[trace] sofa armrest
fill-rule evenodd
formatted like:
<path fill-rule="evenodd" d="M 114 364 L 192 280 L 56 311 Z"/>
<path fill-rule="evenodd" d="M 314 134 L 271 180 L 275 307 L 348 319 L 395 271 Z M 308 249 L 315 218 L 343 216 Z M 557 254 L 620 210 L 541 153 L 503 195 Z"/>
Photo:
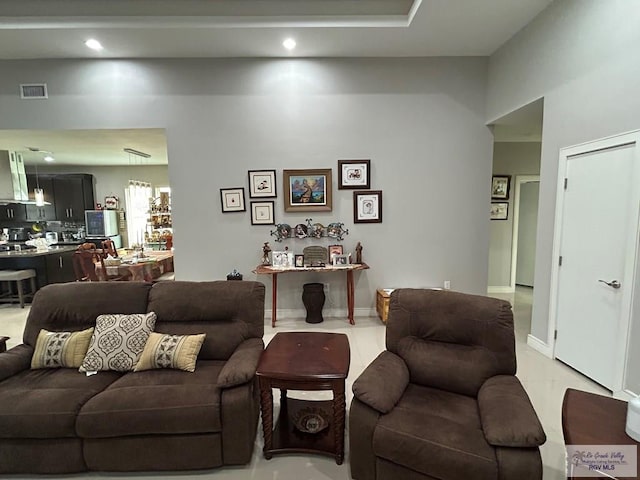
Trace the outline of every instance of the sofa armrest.
<path fill-rule="evenodd" d="M 541 424 L 526 392 L 517 377 L 510 375 L 499 375 L 486 380 L 480 389 L 477 397 L 481 422 L 485 438 L 490 445 L 503 447 L 536 447 L 545 443 L 546 436 Z"/>
<path fill-rule="evenodd" d="M 370 407 L 382 413 L 388 413 L 397 404 L 409 383 L 409 371 L 404 361 L 400 357 L 389 351 L 383 351 L 364 371 L 353 384 L 353 390 L 355 397 Z"/>
<path fill-rule="evenodd" d="M 218 386 L 222 388 L 226 388 L 239 385 L 250 381 L 254 378 L 259 360 L 264 350 L 264 344 L 262 338 L 252 338 L 244 341 L 239 345 L 223 367 L 218 377 Z"/>
<path fill-rule="evenodd" d="M 30 369 L 31 361 L 33 353 L 33 348 L 27 345 L 21 344 L 2 353 L 0 353 L 0 381 L 10 377 L 22 371 Z"/>

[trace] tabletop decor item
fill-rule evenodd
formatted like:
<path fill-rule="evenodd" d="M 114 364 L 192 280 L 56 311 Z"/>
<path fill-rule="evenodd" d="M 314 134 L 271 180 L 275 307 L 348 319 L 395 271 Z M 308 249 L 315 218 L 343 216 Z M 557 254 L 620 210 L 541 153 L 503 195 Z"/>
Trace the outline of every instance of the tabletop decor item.
<path fill-rule="evenodd" d="M 382 190 L 374 191 L 355 191 L 353 195 L 354 205 L 354 223 L 382 223 Z"/>
<path fill-rule="evenodd" d="M 315 434 L 320 432 L 327 428 L 329 424 L 327 420 L 324 416 L 322 410 L 314 407 L 307 407 L 309 408 L 304 408 L 298 411 L 294 419 L 294 425 L 299 431 L 304 433 Z"/>
<path fill-rule="evenodd" d="M 269 242 L 264 242 L 264 244 L 262 248 L 263 252 L 262 260 L 261 261 L 262 265 L 270 265 L 271 263 L 269 259 L 269 254 L 271 251 L 271 249 L 269 245 Z"/>
<path fill-rule="evenodd" d="M 305 265 L 314 266 L 324 266 L 327 262 L 327 248 L 320 246 L 308 246 L 303 249 L 304 261 Z"/>
<path fill-rule="evenodd" d="M 221 200 L 222 213 L 237 212 L 242 212 L 246 211 L 245 203 L 244 188 L 239 187 L 237 188 L 226 188 L 220 189 Z"/>
<path fill-rule="evenodd" d="M 237 280 L 243 280 L 243 275 L 235 269 L 233 271 L 228 274 L 226 278 L 228 281 Z"/>
<path fill-rule="evenodd" d="M 283 182 L 285 194 L 285 212 L 326 211 L 332 211 L 332 169 L 307 169 L 305 170 L 283 170 Z"/>
<path fill-rule="evenodd" d="M 276 170 L 249 170 L 248 173 L 250 198 L 264 198 L 277 197 L 276 186 Z"/>
<path fill-rule="evenodd" d="M 338 189 L 370 189 L 370 160 L 338 160 Z"/>

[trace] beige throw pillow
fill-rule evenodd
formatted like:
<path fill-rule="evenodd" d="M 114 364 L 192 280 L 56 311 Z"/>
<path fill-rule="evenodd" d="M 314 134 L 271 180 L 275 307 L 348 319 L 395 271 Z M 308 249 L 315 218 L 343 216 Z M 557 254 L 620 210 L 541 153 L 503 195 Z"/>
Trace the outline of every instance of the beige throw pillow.
<path fill-rule="evenodd" d="M 197 357 L 206 335 L 205 334 L 187 335 L 180 336 L 176 335 L 164 334 L 152 332 L 150 335 L 140 359 L 133 371 L 139 371 L 162 368 L 179 369 L 194 373 L 196 365 Z"/>
<path fill-rule="evenodd" d="M 136 365 L 144 348 L 148 338 L 155 326 L 156 315 L 153 311 L 146 314 L 111 314 L 101 315 L 97 317 L 95 330 L 92 336 L 88 351 L 79 370 L 85 372 L 112 370 L 113 371 L 132 371 Z"/>
<path fill-rule="evenodd" d="M 78 368 L 81 364 L 87 352 L 91 337 L 94 331 L 93 327 L 82 331 L 72 332 L 54 332 L 41 329 L 37 338 L 31 365 L 31 369 L 56 368 L 66 367 L 69 368 Z"/>

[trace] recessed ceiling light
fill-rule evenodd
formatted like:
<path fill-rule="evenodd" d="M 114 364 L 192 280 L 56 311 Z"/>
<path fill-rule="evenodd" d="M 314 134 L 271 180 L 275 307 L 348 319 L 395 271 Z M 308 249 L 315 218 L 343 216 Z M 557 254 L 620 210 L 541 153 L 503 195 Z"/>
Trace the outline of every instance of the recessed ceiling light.
<path fill-rule="evenodd" d="M 45 161 L 48 162 L 53 162 L 55 160 L 53 156 L 51 155 L 46 155 L 44 158 Z"/>
<path fill-rule="evenodd" d="M 288 50 L 293 50 L 296 46 L 296 41 L 292 38 L 287 38 L 287 39 L 283 41 L 283 46 Z"/>
<path fill-rule="evenodd" d="M 88 39 L 85 43 L 85 45 L 89 48 L 94 50 L 99 51 L 103 49 L 103 47 L 99 41 L 95 39 Z"/>

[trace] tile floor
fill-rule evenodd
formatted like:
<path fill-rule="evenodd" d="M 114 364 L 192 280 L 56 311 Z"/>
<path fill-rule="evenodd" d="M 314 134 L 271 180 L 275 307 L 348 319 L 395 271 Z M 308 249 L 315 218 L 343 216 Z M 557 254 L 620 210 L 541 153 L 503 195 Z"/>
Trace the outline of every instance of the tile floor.
<path fill-rule="evenodd" d="M 564 479 L 564 452 L 561 425 L 561 406 L 564 390 L 569 387 L 608 395 L 606 390 L 559 362 L 548 359 L 526 345 L 526 338 L 530 328 L 531 306 L 531 289 L 519 287 L 515 294 L 499 295 L 513 304 L 515 317 L 518 365 L 518 375 L 527 390 L 547 434 L 547 442 L 542 448 L 545 480 Z M 162 478 L 169 479 L 263 480 L 321 480 L 328 479 L 350 480 L 348 462 L 348 440 L 345 463 L 339 467 L 332 458 L 314 455 L 297 455 L 275 456 L 269 462 L 262 457 L 261 427 L 259 427 L 253 459 L 250 464 L 244 467 L 224 468 L 211 471 L 162 474 Z M 348 335 L 351 347 L 351 367 L 347 382 L 347 406 L 352 399 L 351 388 L 353 382 L 370 362 L 384 349 L 384 326 L 377 317 L 365 318 L 356 318 L 356 326 L 351 326 L 342 319 L 327 319 L 320 325 L 311 325 L 299 320 L 279 320 L 277 330 L 266 325 L 264 339 L 267 344 L 277 331 L 304 330 L 344 333 Z M 0 334 L 10 336 L 8 347 L 19 344 L 29 308 L 21 309 L 17 306 L 3 305 L 0 309 Z M 108 478 L 137 479 L 156 478 L 160 475 L 87 473 L 69 476 L 75 479 L 95 479 Z M 5 478 L 30 478 L 25 476 L 5 476 Z M 300 398 L 310 395 L 298 391 Z"/>

